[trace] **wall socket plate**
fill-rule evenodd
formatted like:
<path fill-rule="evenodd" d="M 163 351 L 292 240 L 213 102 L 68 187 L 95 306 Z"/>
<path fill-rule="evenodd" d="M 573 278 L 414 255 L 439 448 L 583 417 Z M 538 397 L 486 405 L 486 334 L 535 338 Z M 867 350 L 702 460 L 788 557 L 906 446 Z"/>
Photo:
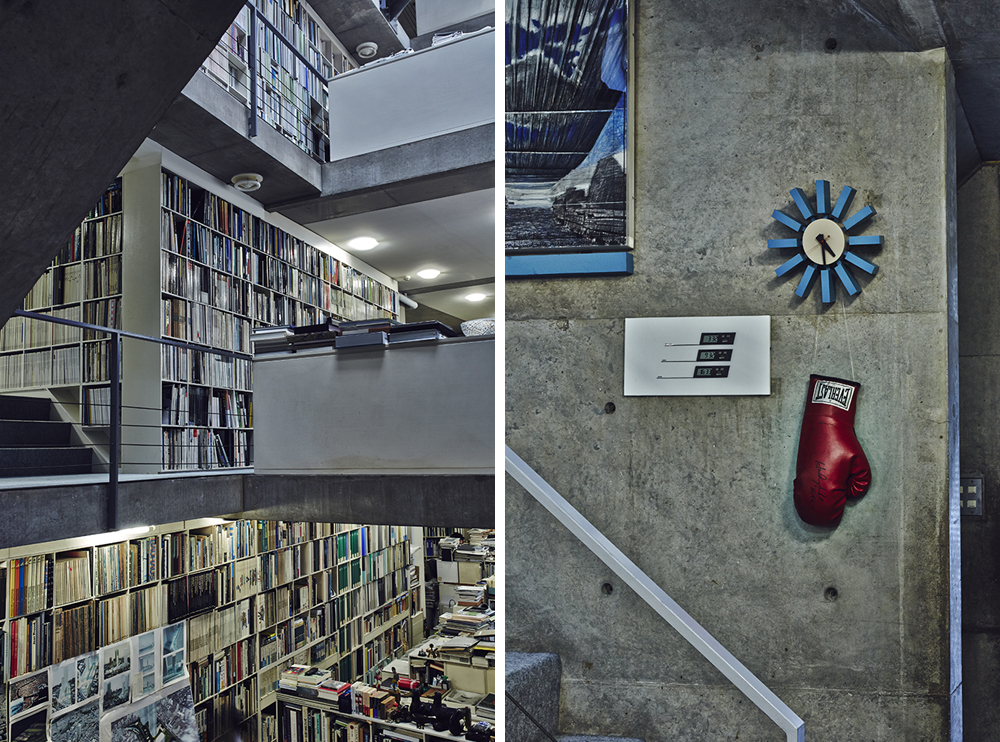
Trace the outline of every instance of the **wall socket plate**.
<path fill-rule="evenodd" d="M 964 477 L 960 479 L 960 511 L 961 515 L 968 515 L 983 516 L 983 478 L 966 478 Z"/>

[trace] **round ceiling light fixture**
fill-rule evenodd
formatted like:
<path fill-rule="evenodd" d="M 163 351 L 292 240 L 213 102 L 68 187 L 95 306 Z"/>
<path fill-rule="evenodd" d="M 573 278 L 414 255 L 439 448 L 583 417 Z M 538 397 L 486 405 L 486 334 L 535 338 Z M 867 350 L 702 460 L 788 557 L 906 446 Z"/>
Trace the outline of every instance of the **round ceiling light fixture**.
<path fill-rule="evenodd" d="M 378 53 L 378 47 L 377 43 L 369 41 L 360 43 L 356 48 L 356 53 L 359 58 L 364 59 L 371 59 Z"/>
<path fill-rule="evenodd" d="M 263 178 L 260 174 L 252 173 L 241 173 L 232 177 L 231 182 L 237 189 L 243 192 L 251 192 L 260 188 L 262 183 Z"/>
<path fill-rule="evenodd" d="M 485 294 L 479 293 L 472 293 L 465 296 L 465 299 L 472 302 L 477 302 L 481 301 L 486 298 Z"/>
<path fill-rule="evenodd" d="M 351 240 L 347 243 L 349 247 L 355 250 L 371 250 L 379 244 L 375 238 L 362 236 L 364 237 L 358 237 Z"/>
<path fill-rule="evenodd" d="M 425 270 L 418 271 L 417 275 L 421 278 L 426 279 L 432 279 L 436 278 L 440 275 L 440 271 L 436 269 L 423 269 Z"/>

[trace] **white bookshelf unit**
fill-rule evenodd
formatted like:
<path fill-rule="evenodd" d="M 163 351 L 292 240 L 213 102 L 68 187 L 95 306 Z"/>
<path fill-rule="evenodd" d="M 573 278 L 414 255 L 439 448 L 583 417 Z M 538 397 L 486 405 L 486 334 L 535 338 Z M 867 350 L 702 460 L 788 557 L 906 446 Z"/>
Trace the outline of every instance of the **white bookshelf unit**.
<path fill-rule="evenodd" d="M 130 538 L 107 535 L 0 551 L 0 582 L 3 592 L 3 681 L 8 688 L 12 680 L 159 627 L 186 621 L 187 657 L 198 725 L 203 742 L 219 739 L 238 728 L 244 742 L 274 742 L 277 738 L 275 693 L 281 671 L 292 664 L 311 664 L 331 669 L 336 677 L 351 681 L 373 677 L 377 668 L 410 648 L 411 587 L 408 582 L 411 530 L 407 527 L 208 519 L 156 527 Z"/>
<path fill-rule="evenodd" d="M 253 459 L 253 400 L 250 335 L 254 327 L 285 324 L 308 325 L 327 317 L 345 320 L 400 316 L 396 289 L 311 244 L 305 230 L 268 218 L 262 208 L 206 175 L 176 172 L 157 163 L 126 170 L 24 300 L 24 308 L 196 345 L 194 350 L 124 338 L 122 356 L 122 472 L 142 473 L 250 466 Z M 106 446 L 110 395 L 108 361 L 110 341 L 97 332 L 15 317 L 0 332 L 0 392 L 46 394 L 64 405 L 64 417 L 78 424 L 82 441 Z M 211 354 L 210 349 L 228 350 L 229 356 Z"/>

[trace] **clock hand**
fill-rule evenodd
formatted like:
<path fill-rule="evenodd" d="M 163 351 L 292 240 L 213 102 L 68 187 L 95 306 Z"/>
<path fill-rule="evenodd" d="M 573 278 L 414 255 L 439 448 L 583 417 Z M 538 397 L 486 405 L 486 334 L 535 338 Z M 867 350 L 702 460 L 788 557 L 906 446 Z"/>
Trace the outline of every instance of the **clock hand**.
<path fill-rule="evenodd" d="M 820 243 L 822 247 L 822 251 L 824 255 L 824 265 L 825 263 L 825 253 L 829 252 L 831 256 L 836 256 L 836 254 L 828 244 L 824 238 L 822 234 L 817 235 L 817 239 Z"/>

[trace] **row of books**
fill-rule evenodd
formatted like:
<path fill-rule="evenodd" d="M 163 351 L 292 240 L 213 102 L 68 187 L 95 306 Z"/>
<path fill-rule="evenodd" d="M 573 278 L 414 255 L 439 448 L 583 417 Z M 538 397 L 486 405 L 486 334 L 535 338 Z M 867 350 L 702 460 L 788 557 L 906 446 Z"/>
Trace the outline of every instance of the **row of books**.
<path fill-rule="evenodd" d="M 53 569 L 54 593 L 54 605 L 62 605 L 87 599 L 91 597 L 91 573 L 90 554 L 86 552 L 67 552 L 56 556 Z"/>
<path fill-rule="evenodd" d="M 367 275 L 341 262 L 279 228 L 230 204 L 216 195 L 190 184 L 186 180 L 164 170 L 161 174 L 164 206 L 180 215 L 164 216 L 162 244 L 172 251 L 244 278 L 256 279 L 246 273 L 240 276 L 241 257 L 235 247 L 224 242 L 213 243 L 210 232 L 198 231 L 198 227 L 206 227 L 222 236 L 235 239 L 281 261 L 286 265 L 322 279 L 392 311 L 398 313 L 396 292 Z"/>
<path fill-rule="evenodd" d="M 36 555 L 11 559 L 8 563 L 7 579 L 8 589 L 8 602 L 11 616 L 20 616 L 44 610 L 52 606 L 52 588 L 53 584 L 52 561 L 47 555 Z"/>
<path fill-rule="evenodd" d="M 120 211 L 98 218 L 85 220 L 75 231 L 66 247 L 68 253 L 63 263 L 81 259 L 85 260 L 115 254 L 122 252 L 122 216 Z"/>
<path fill-rule="evenodd" d="M 163 389 L 161 421 L 163 425 L 212 427 L 210 428 L 252 428 L 252 399 L 249 393 L 178 384 L 164 384 Z"/>
<path fill-rule="evenodd" d="M 161 350 L 161 375 L 164 380 L 188 382 L 215 387 L 223 387 L 239 390 L 249 390 L 252 386 L 252 361 L 247 358 L 233 358 L 206 351 L 196 350 L 170 345 L 162 345 Z"/>
<path fill-rule="evenodd" d="M 82 421 L 84 425 L 105 426 L 110 425 L 111 415 L 110 399 L 111 393 L 111 387 L 83 387 L 83 414 Z"/>
<path fill-rule="evenodd" d="M 250 345 L 250 320 L 192 301 L 171 297 L 162 299 L 163 319 L 162 331 L 164 336 L 236 352 L 249 353 Z"/>
<path fill-rule="evenodd" d="M 52 618 L 50 614 L 44 613 L 33 616 L 14 619 L 9 622 L 8 627 L 10 642 L 8 677 L 12 678 L 35 671 L 52 663 Z"/>
<path fill-rule="evenodd" d="M 84 291 L 84 299 L 93 299 L 102 298 L 115 294 L 120 294 L 122 289 L 121 278 L 121 257 L 119 255 L 103 259 L 83 263 L 84 273 L 83 279 Z"/>
<path fill-rule="evenodd" d="M 88 653 L 96 649 L 96 630 L 95 607 L 93 602 L 88 602 L 81 605 L 69 608 L 54 608 L 53 613 L 53 649 L 52 662 L 57 664 L 66 659 Z"/>
<path fill-rule="evenodd" d="M 96 641 L 99 646 L 105 646 L 166 624 L 167 586 L 163 584 L 158 584 L 149 587 L 99 600 L 97 604 L 97 628 Z"/>
<path fill-rule="evenodd" d="M 251 462 L 249 443 L 249 433 L 245 431 L 226 431 L 215 433 L 207 428 L 192 427 L 167 429 L 162 430 L 162 454 L 161 465 L 164 470 L 191 470 L 249 466 Z"/>
<path fill-rule="evenodd" d="M 94 547 L 95 575 L 95 588 L 98 595 L 103 595 L 141 585 L 159 579 L 159 559 L 160 537 L 152 536 L 131 541 Z"/>
<path fill-rule="evenodd" d="M 195 704 L 228 689 L 234 685 L 248 679 L 256 673 L 257 668 L 255 644 L 252 640 L 242 640 L 204 660 L 192 663 L 191 685 Z"/>

